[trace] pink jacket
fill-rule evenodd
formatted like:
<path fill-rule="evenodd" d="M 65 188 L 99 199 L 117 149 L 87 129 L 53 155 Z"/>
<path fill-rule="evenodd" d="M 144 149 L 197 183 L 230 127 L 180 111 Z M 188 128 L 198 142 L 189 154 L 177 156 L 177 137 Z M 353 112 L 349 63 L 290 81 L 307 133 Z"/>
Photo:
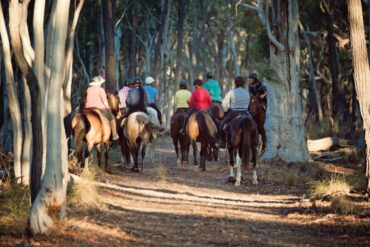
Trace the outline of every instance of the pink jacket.
<path fill-rule="evenodd" d="M 130 89 L 130 87 L 126 86 L 124 86 L 120 91 L 119 89 L 118 96 L 119 94 L 120 103 L 119 108 L 125 108 L 126 106 L 126 102 Z"/>
<path fill-rule="evenodd" d="M 85 108 L 89 108 L 94 107 L 101 109 L 109 109 L 109 107 L 106 94 L 104 89 L 100 87 L 96 86 L 91 86 L 87 89 L 86 94 L 86 99 Z"/>

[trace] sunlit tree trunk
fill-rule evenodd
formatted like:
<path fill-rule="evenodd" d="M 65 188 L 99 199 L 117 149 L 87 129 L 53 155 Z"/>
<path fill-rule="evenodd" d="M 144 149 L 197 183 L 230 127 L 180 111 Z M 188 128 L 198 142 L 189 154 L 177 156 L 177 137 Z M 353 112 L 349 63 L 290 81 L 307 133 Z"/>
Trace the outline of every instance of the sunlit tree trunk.
<path fill-rule="evenodd" d="M 347 0 L 348 8 L 348 15 L 350 30 L 350 40 L 353 58 L 354 75 L 356 91 L 360 106 L 361 113 L 363 120 L 363 124 L 365 131 L 365 138 L 367 146 L 366 151 L 366 175 L 368 179 L 368 184 L 367 189 L 370 193 L 370 96 L 370 87 L 369 83 L 370 79 L 370 74 L 366 43 L 362 6 L 360 0 Z"/>
<path fill-rule="evenodd" d="M 13 158 L 15 178 L 17 183 L 21 183 L 22 182 L 27 185 L 29 182 L 24 178 L 23 178 L 21 162 L 22 150 L 22 145 L 23 137 L 22 128 L 21 113 L 19 103 L 17 96 L 16 89 L 14 81 L 14 76 L 11 59 L 10 46 L 2 7 L 0 2 L 0 30 L 4 60 L 6 80 L 6 84 L 8 93 L 9 103 L 9 107 L 13 129 L 13 152 L 14 158 Z"/>
<path fill-rule="evenodd" d="M 184 0 L 179 0 L 177 4 L 178 4 L 178 14 L 177 33 L 177 37 L 176 58 L 176 65 L 174 73 L 174 91 L 177 91 L 179 84 L 180 79 L 183 60 L 183 56 L 184 36 L 184 27 L 185 19 L 186 5 L 186 1 Z"/>
<path fill-rule="evenodd" d="M 30 221 L 30 228 L 33 233 L 44 233 L 52 226 L 53 222 L 49 214 L 50 208 L 59 208 L 63 206 L 65 202 L 66 192 L 66 177 L 68 173 L 65 166 L 67 157 L 61 150 L 64 149 L 62 144 L 65 139 L 62 135 L 62 131 L 57 131 L 62 129 L 62 112 L 61 108 L 63 105 L 62 96 L 62 89 L 65 73 L 65 55 L 67 32 L 69 8 L 70 1 L 57 0 L 53 4 L 50 21 L 54 24 L 52 29 L 47 31 L 53 32 L 52 36 L 54 37 L 53 42 L 48 47 L 54 51 L 50 64 L 51 72 L 51 76 L 47 93 L 48 102 L 47 109 L 47 142 L 46 167 L 41 188 L 32 206 Z"/>

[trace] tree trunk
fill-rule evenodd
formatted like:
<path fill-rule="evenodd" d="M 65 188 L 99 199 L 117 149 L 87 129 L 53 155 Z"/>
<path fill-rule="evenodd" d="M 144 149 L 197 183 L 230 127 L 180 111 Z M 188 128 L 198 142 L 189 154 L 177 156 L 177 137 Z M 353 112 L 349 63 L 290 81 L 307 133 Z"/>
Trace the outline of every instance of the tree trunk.
<path fill-rule="evenodd" d="M 370 193 L 370 96 L 370 87 L 368 82 L 370 81 L 370 74 L 366 43 L 361 1 L 359 0 L 347 0 L 348 8 L 348 14 L 350 33 L 350 40 L 353 58 L 354 76 L 357 95 L 359 101 L 361 113 L 363 120 L 363 124 L 365 131 L 365 138 L 367 146 L 366 149 L 366 175 L 368 179 L 368 184 L 367 189 Z"/>
<path fill-rule="evenodd" d="M 31 172 L 31 200 L 34 200 L 40 188 L 41 182 L 43 146 L 42 134 L 41 117 L 41 109 L 40 90 L 37 79 L 28 63 L 24 57 L 20 34 L 20 29 L 22 9 L 22 3 L 15 1 L 11 1 L 9 7 L 9 28 L 11 36 L 11 43 L 16 61 L 23 74 L 26 79 L 31 95 L 31 105 L 32 113 L 31 117 L 33 138 L 32 141 L 32 146 L 34 147 L 34 151 L 32 155 Z"/>
<path fill-rule="evenodd" d="M 137 37 L 136 39 L 137 32 L 136 34 L 138 22 L 138 15 L 139 1 L 134 1 L 133 3 L 132 16 L 132 28 L 130 38 L 130 45 L 129 56 L 130 56 L 129 60 L 129 64 L 128 77 L 131 78 L 136 74 L 136 45 Z"/>
<path fill-rule="evenodd" d="M 183 58 L 184 35 L 184 29 L 185 17 L 186 5 L 185 0 L 179 0 L 178 3 L 178 19 L 177 28 L 178 32 L 177 34 L 176 63 L 176 67 L 174 73 L 174 90 L 175 92 L 179 88 L 179 84 L 181 73 Z"/>
<path fill-rule="evenodd" d="M 115 49 L 114 42 L 114 21 L 115 7 L 116 5 L 115 0 L 102 0 L 103 18 L 104 29 L 105 45 L 105 52 L 106 62 L 105 66 L 106 76 L 106 87 L 107 91 L 111 92 L 115 92 L 117 89 L 116 73 L 115 52 L 114 47 Z"/>
<path fill-rule="evenodd" d="M 30 181 L 31 158 L 32 152 L 32 135 L 31 112 L 31 97 L 27 83 L 25 78 L 22 79 L 23 95 L 23 102 L 22 106 L 23 110 L 23 124 L 24 134 L 22 152 L 22 180 L 24 180 L 25 181 L 21 183 L 25 183 L 28 185 Z"/>
<path fill-rule="evenodd" d="M 334 123 L 334 130 L 337 131 L 339 130 L 340 121 L 343 117 L 343 109 L 345 109 L 345 100 L 343 94 L 340 89 L 339 72 L 338 64 L 339 60 L 337 47 L 333 29 L 334 25 L 334 17 L 333 10 L 334 0 L 327 0 L 326 3 L 327 28 L 328 33 L 327 38 L 329 48 L 329 59 L 330 69 L 332 80 L 332 100 L 333 104 L 332 111 L 332 115 Z"/>
<path fill-rule="evenodd" d="M 33 233 L 44 233 L 52 226 L 53 222 L 49 215 L 49 208 L 59 208 L 64 205 L 66 197 L 66 177 L 68 173 L 64 164 L 66 163 L 67 157 L 61 150 L 64 148 L 61 142 L 66 141 L 62 134 L 62 112 L 61 107 L 63 106 L 62 97 L 62 88 L 65 75 L 65 55 L 69 8 L 70 1 L 58 0 L 54 2 L 53 10 L 51 14 L 51 20 L 54 24 L 54 28 L 48 32 L 53 32 L 53 43 L 48 46 L 55 52 L 51 62 L 51 72 L 50 84 L 47 95 L 48 100 L 47 111 L 47 116 L 48 120 L 47 127 L 47 144 L 46 167 L 41 189 L 38 194 L 31 208 L 30 228 Z"/>
<path fill-rule="evenodd" d="M 154 47 L 154 56 L 151 71 L 151 75 L 154 79 L 158 77 L 158 72 L 159 66 L 161 63 L 160 58 L 162 45 L 163 43 L 164 35 L 165 31 L 166 23 L 168 16 L 170 1 L 171 0 L 164 0 L 164 3 L 161 10 L 160 20 L 158 32 L 156 41 Z"/>
<path fill-rule="evenodd" d="M 280 158 L 287 161 L 296 162 L 304 162 L 309 160 L 307 149 L 307 145 L 305 136 L 302 101 L 300 97 L 299 69 L 300 63 L 300 52 L 298 30 L 298 23 L 299 17 L 298 2 L 289 0 L 277 0 L 273 2 L 273 8 L 276 19 L 274 25 L 276 28 L 276 37 L 285 48 L 281 50 L 270 42 L 270 66 L 275 69 L 279 79 L 279 81 L 268 83 L 268 99 L 267 118 L 265 126 L 267 131 L 268 141 L 267 148 L 263 156 L 264 159 Z"/>
<path fill-rule="evenodd" d="M 4 59 L 6 80 L 6 84 L 8 93 L 9 103 L 9 108 L 12 122 L 13 136 L 13 152 L 14 158 L 13 158 L 15 178 L 17 183 L 23 182 L 27 186 L 29 182 L 24 178 L 23 178 L 21 162 L 22 148 L 22 143 L 23 137 L 22 130 L 21 113 L 16 91 L 14 80 L 14 75 L 11 60 L 10 45 L 4 18 L 3 11 L 1 3 L 0 4 L 0 31 L 2 43 L 2 47 Z"/>

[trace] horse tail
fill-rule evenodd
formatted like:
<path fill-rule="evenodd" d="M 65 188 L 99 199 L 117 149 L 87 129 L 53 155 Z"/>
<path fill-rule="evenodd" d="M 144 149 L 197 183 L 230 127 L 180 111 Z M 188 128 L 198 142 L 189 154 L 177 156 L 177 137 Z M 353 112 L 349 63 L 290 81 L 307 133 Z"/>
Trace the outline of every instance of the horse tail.
<path fill-rule="evenodd" d="M 160 132 L 164 131 L 164 128 L 160 127 L 153 123 L 149 117 L 145 115 L 141 115 L 141 114 L 136 116 L 136 122 L 137 120 L 138 124 L 144 124 L 147 130 L 148 131 L 152 133 Z"/>
<path fill-rule="evenodd" d="M 254 134 L 253 134 L 256 130 L 256 125 L 251 117 L 245 117 L 241 122 L 240 127 L 242 132 L 241 135 L 241 144 L 239 148 L 239 154 L 243 165 L 245 164 L 249 164 L 249 160 L 251 148 L 253 144 L 252 142 L 253 142 L 252 138 L 254 137 Z"/>
<path fill-rule="evenodd" d="M 196 112 L 196 119 L 198 123 L 198 128 L 202 129 L 202 131 L 199 131 L 206 134 L 206 138 L 208 139 L 210 144 L 213 146 L 215 146 L 216 141 L 216 137 L 215 135 L 217 131 L 216 132 L 216 127 L 211 117 L 209 115 L 209 119 L 212 121 L 207 121 L 206 116 L 207 113 L 198 112 L 197 114 Z M 214 132 L 215 133 L 211 133 L 211 131 Z M 212 130 L 213 128 L 213 131 Z"/>
<path fill-rule="evenodd" d="M 79 113 L 76 114 L 72 120 L 72 126 L 73 132 L 75 139 L 76 146 L 83 141 L 83 138 L 85 138 L 86 132 L 87 134 L 91 127 L 91 125 L 86 116 L 84 113 L 79 112 Z"/>

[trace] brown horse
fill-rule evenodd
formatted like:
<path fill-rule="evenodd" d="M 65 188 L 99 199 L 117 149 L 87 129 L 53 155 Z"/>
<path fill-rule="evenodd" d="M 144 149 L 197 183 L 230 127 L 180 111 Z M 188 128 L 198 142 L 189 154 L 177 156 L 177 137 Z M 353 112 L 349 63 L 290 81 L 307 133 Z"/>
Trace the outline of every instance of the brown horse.
<path fill-rule="evenodd" d="M 252 152 L 253 174 L 253 184 L 257 184 L 256 161 L 257 152 L 258 136 L 257 126 L 254 120 L 251 115 L 247 114 L 248 115 L 240 115 L 235 118 L 226 126 L 225 130 L 228 150 L 230 157 L 230 174 L 229 181 L 235 182 L 233 169 L 235 159 L 237 159 L 237 173 L 237 177 L 235 185 L 240 187 L 241 175 L 242 173 L 240 164 L 241 162 L 243 170 L 247 169 L 249 163 L 250 151 Z"/>
<path fill-rule="evenodd" d="M 219 130 L 221 123 L 225 116 L 225 114 L 221 103 L 213 101 L 211 105 L 210 106 L 210 110 L 212 118 L 215 123 L 217 130 L 216 139 L 219 140 L 220 138 Z M 208 150 L 209 155 L 208 160 L 211 161 L 212 159 L 211 150 Z M 215 161 L 219 160 L 218 159 L 218 157 L 214 157 Z"/>
<path fill-rule="evenodd" d="M 110 124 L 108 119 L 102 115 L 99 109 L 95 108 L 90 108 L 81 110 L 73 117 L 72 122 L 72 127 L 73 135 L 75 139 L 75 144 L 77 157 L 79 162 L 82 163 L 83 142 L 87 142 L 87 148 L 85 151 L 83 167 L 87 166 L 88 159 L 93 148 L 95 144 L 97 148 L 98 164 L 100 168 L 101 164 L 101 145 L 103 144 L 105 147 L 105 166 L 108 167 L 108 160 L 110 144 L 111 130 Z M 107 98 L 110 109 L 115 117 L 118 118 L 122 115 L 119 109 L 119 99 L 117 95 L 108 93 Z"/>
<path fill-rule="evenodd" d="M 121 148 L 123 152 L 124 158 L 126 163 L 130 163 L 130 154 L 133 158 L 134 162 L 134 166 L 132 167 L 132 171 L 139 172 L 138 161 L 139 152 L 141 151 L 142 160 L 141 165 L 141 171 L 143 171 L 143 167 L 146 151 L 146 147 L 149 143 L 153 143 L 159 133 L 163 131 L 163 129 L 159 124 L 157 116 L 155 110 L 147 108 L 149 115 L 145 113 L 141 112 L 135 112 L 130 114 L 121 124 L 123 127 L 123 138 L 121 141 Z"/>
<path fill-rule="evenodd" d="M 262 145 L 262 151 L 264 151 L 266 147 L 267 143 L 266 131 L 265 130 L 264 125 L 266 118 L 266 113 L 262 102 L 255 96 L 251 94 L 250 95 L 249 112 L 251 113 L 256 123 L 258 128 L 258 132 L 261 136 L 263 144 Z"/>
<path fill-rule="evenodd" d="M 198 142 L 197 141 L 201 143 L 201 147 L 200 156 L 201 157 L 200 164 L 200 168 L 203 172 L 206 170 L 205 163 L 209 149 L 213 154 L 216 160 L 218 155 L 218 150 L 216 146 L 215 147 L 216 139 L 217 129 L 215 124 L 211 117 L 207 112 L 203 111 L 199 111 L 192 114 L 189 118 L 186 128 L 186 132 L 189 137 L 192 143 Z M 196 162 L 196 152 L 194 152 L 194 159 Z"/>

